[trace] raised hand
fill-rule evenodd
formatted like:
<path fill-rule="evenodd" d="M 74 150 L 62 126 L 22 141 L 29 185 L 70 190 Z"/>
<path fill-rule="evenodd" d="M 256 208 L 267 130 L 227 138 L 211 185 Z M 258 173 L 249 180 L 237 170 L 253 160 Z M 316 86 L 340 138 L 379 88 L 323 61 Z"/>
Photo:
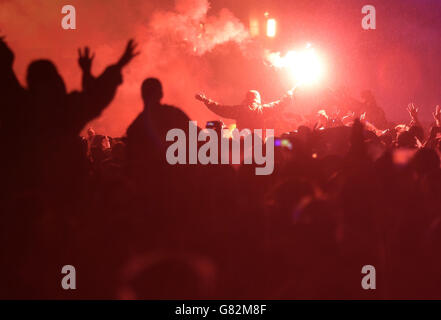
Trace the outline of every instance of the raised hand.
<path fill-rule="evenodd" d="M 4 37 L 0 37 L 0 65 L 6 67 L 12 67 L 13 62 L 15 57 L 14 58 L 14 54 L 12 51 L 8 46 L 4 40 Z"/>
<path fill-rule="evenodd" d="M 353 113 L 350 113 L 342 117 L 341 120 L 344 123 L 342 124 L 347 124 L 354 121 L 356 117 L 355 112 L 351 112 Z"/>
<path fill-rule="evenodd" d="M 326 112 L 325 110 L 319 110 L 317 113 L 317 115 L 319 118 L 324 120 L 325 122 L 328 121 L 329 117 Z"/>
<path fill-rule="evenodd" d="M 295 90 L 296 90 L 297 87 L 294 87 L 292 88 L 288 91 L 287 92 L 288 95 L 291 96 L 293 95 Z"/>
<path fill-rule="evenodd" d="M 78 62 L 80 66 L 81 69 L 86 73 L 90 73 L 93 60 L 95 58 L 95 54 L 90 55 L 90 51 L 89 47 L 85 47 L 82 53 L 81 49 L 82 48 L 78 49 L 79 57 Z"/>
<path fill-rule="evenodd" d="M 198 100 L 203 102 L 207 100 L 207 96 L 206 98 L 205 94 L 201 93 L 199 93 L 195 95 L 195 98 Z"/>
<path fill-rule="evenodd" d="M 137 45 L 132 38 L 128 43 L 126 47 L 125 51 L 119 60 L 117 64 L 120 68 L 122 68 L 126 66 L 133 58 L 140 54 L 140 52 L 135 52 Z"/>
<path fill-rule="evenodd" d="M 407 111 L 408 111 L 411 118 L 413 122 L 418 122 L 418 116 L 419 108 L 417 107 L 412 103 L 410 103 L 409 105 L 408 103 Z"/>
<path fill-rule="evenodd" d="M 441 109 L 440 105 L 437 105 L 435 110 L 436 111 L 432 113 L 437 126 L 440 127 L 441 125 Z"/>

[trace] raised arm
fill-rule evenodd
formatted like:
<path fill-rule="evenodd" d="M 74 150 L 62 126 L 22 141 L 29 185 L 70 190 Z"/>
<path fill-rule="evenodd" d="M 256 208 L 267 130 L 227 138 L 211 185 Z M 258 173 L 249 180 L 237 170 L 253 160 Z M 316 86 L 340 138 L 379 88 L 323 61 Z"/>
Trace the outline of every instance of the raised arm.
<path fill-rule="evenodd" d="M 437 144 L 437 138 L 441 132 L 441 108 L 438 104 L 435 108 L 435 110 L 432 114 L 435 121 L 435 125 L 431 127 L 430 134 L 424 146 L 430 148 L 435 149 Z"/>
<path fill-rule="evenodd" d="M 117 88 L 122 82 L 122 69 L 129 64 L 132 59 L 140 53 L 136 52 L 135 53 L 136 45 L 133 40 L 130 40 L 127 45 L 125 51 L 117 63 L 106 68 L 106 69 L 99 77 L 95 78 L 92 75 L 90 71 L 92 62 L 94 55 L 90 56 L 88 48 L 84 50 L 84 55 L 80 55 L 79 62 L 83 72 L 83 81 L 82 104 L 85 109 L 82 115 L 85 118 L 84 121 L 89 121 L 98 116 L 108 106 L 115 96 Z"/>
<path fill-rule="evenodd" d="M 0 89 L 2 100 L 5 96 L 9 96 L 15 94 L 24 90 L 20 84 L 13 70 L 13 64 L 15 57 L 12 51 L 5 42 L 3 37 L 0 37 Z"/>
<path fill-rule="evenodd" d="M 91 70 L 92 64 L 95 57 L 95 54 L 90 55 L 90 51 L 89 47 L 85 47 L 83 51 L 80 49 L 78 49 L 79 58 L 78 59 L 78 63 L 83 73 L 82 78 L 82 86 L 83 90 L 87 90 L 92 88 L 93 84 L 96 79 L 92 76 Z"/>
<path fill-rule="evenodd" d="M 419 120 L 418 116 L 419 108 L 414 105 L 413 103 L 409 103 L 407 109 L 408 112 L 411 118 L 411 121 L 410 126 L 415 125 L 419 125 Z"/>
<path fill-rule="evenodd" d="M 435 121 L 435 125 L 438 127 L 441 127 L 441 107 L 438 105 L 437 105 L 434 112 L 432 113 L 434 114 L 432 114 Z"/>
<path fill-rule="evenodd" d="M 20 84 L 13 70 L 14 54 L 1 36 L 0 38 L 0 113 L 0 122 L 7 122 L 11 120 L 11 118 L 17 117 L 21 111 L 19 107 L 23 105 L 25 97 L 26 91 Z"/>
<path fill-rule="evenodd" d="M 421 128 L 423 135 L 425 135 L 424 128 L 420 121 L 418 116 L 419 110 L 418 106 L 417 108 L 413 103 L 409 103 L 411 104 L 408 104 L 407 111 L 408 111 L 411 118 L 410 127 L 417 127 Z"/>
<path fill-rule="evenodd" d="M 212 100 L 207 98 L 204 94 L 196 94 L 195 98 L 205 104 L 209 110 L 217 114 L 218 116 L 230 119 L 236 119 L 238 114 L 240 111 L 240 106 L 232 106 L 222 105 Z"/>

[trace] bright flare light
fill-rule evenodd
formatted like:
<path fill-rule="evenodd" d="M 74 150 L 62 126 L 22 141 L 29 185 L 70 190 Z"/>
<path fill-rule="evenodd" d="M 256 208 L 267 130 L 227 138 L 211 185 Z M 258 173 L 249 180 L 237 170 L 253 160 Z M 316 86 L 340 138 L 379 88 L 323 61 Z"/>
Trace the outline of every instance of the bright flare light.
<path fill-rule="evenodd" d="M 300 51 L 290 51 L 281 57 L 279 52 L 269 54 L 267 58 L 274 67 L 282 69 L 287 69 L 296 86 L 301 85 L 311 85 L 317 83 L 323 76 L 324 72 L 324 68 L 322 60 L 312 47 L 308 44 L 304 50 Z"/>
<path fill-rule="evenodd" d="M 270 37 L 275 37 L 276 35 L 277 27 L 277 23 L 275 19 L 268 19 L 267 22 L 267 36 Z"/>

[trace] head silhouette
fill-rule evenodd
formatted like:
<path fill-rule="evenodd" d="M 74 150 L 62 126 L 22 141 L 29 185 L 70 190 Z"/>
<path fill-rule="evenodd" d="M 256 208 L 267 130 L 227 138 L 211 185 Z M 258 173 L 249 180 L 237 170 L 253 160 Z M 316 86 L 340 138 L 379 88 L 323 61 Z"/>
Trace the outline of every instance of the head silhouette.
<path fill-rule="evenodd" d="M 160 104 L 160 102 L 163 97 L 163 91 L 161 82 L 157 79 L 155 78 L 147 78 L 143 83 L 141 89 L 142 96 L 144 103 L 145 106 L 151 105 Z"/>
<path fill-rule="evenodd" d="M 261 104 L 261 99 L 260 94 L 258 91 L 254 90 L 249 90 L 246 94 L 245 99 L 245 103 L 249 105 L 253 104 L 254 103 Z"/>
<path fill-rule="evenodd" d="M 48 99 L 54 97 L 66 94 L 66 88 L 63 80 L 58 71 L 56 67 L 51 61 L 47 60 L 38 60 L 31 63 L 28 68 L 27 73 L 27 82 L 30 92 L 39 95 L 45 95 Z"/>

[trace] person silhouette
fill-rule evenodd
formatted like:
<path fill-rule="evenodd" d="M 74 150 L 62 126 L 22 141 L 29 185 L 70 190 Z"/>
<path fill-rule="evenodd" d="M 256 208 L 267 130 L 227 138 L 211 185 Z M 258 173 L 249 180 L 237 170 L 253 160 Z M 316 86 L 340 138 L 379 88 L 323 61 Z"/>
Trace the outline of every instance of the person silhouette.
<path fill-rule="evenodd" d="M 15 55 L 4 40 L 4 38 L 0 36 L 0 96 L 2 106 L 0 109 L 0 134 L 2 138 L 6 138 L 9 135 L 16 135 L 21 123 L 21 118 L 23 115 L 24 102 L 26 95 L 25 89 L 20 84 L 13 70 L 13 63 L 15 59 Z"/>
<path fill-rule="evenodd" d="M 184 182 L 188 180 L 188 166 L 171 166 L 166 161 L 166 154 L 167 144 L 172 143 L 165 140 L 168 130 L 178 128 L 187 133 L 190 119 L 184 112 L 175 107 L 161 103 L 163 96 L 163 90 L 161 82 L 155 78 L 148 78 L 142 83 L 141 92 L 144 104 L 143 110 L 132 123 L 127 130 L 127 145 L 128 167 L 129 173 L 142 200 L 138 208 L 142 211 L 149 207 L 151 212 L 166 214 L 173 211 L 167 198 L 173 197 L 175 203 L 181 203 L 187 199 L 181 199 L 178 195 Z"/>
<path fill-rule="evenodd" d="M 23 147 L 26 143 L 24 119 L 26 108 L 27 96 L 27 92 L 20 84 L 13 70 L 13 64 L 16 57 L 5 41 L 3 37 L 0 37 L 0 132 L 0 138 L 2 142 L 3 155 L 0 158 L 0 166 L 2 174 L 2 178 L 1 191 L 11 190 L 21 179 L 16 179 L 23 174 L 22 169 L 26 161 L 24 157 L 20 156 L 23 151 Z"/>
<path fill-rule="evenodd" d="M 260 93 L 255 90 L 249 90 L 246 94 L 244 101 L 240 105 L 230 106 L 222 105 L 208 98 L 202 93 L 196 94 L 195 98 L 203 103 L 213 112 L 222 117 L 236 120 L 236 127 L 241 130 L 246 129 L 254 130 L 255 129 L 265 129 L 265 120 L 282 111 L 288 102 L 292 99 L 294 88 L 287 92 L 280 100 L 266 104 L 262 104 Z"/>
<path fill-rule="evenodd" d="M 40 126 L 39 130 L 43 131 L 47 130 L 51 131 L 58 130 L 60 134 L 78 135 L 85 124 L 99 116 L 104 109 L 108 106 L 113 99 L 117 88 L 122 82 L 121 70 L 139 53 L 134 53 L 136 46 L 131 39 L 127 45 L 125 52 L 116 64 L 107 67 L 103 74 L 96 78 L 91 75 L 90 68 L 92 63 L 93 57 L 89 57 L 89 48 L 84 49 L 86 54 L 82 55 L 80 50 L 79 64 L 83 72 L 83 90 L 80 92 L 75 91 L 68 94 L 63 80 L 54 64 L 48 60 L 38 60 L 31 63 L 28 69 L 27 76 L 27 82 L 34 106 L 33 121 Z"/>
<path fill-rule="evenodd" d="M 116 63 L 106 68 L 104 72 L 98 77 L 93 77 L 90 71 L 94 56 L 89 56 L 89 48 L 84 49 L 83 55 L 80 49 L 79 64 L 83 72 L 83 90 L 68 93 L 64 82 L 55 65 L 50 60 L 36 60 L 29 65 L 26 78 L 28 87 L 29 101 L 27 108 L 27 118 L 25 122 L 29 135 L 27 140 L 30 157 L 36 165 L 35 171 L 46 177 L 48 172 L 52 172 L 55 178 L 58 172 L 71 172 L 74 176 L 80 169 L 78 165 L 84 155 L 80 152 L 83 148 L 78 137 L 82 129 L 86 124 L 100 115 L 113 99 L 119 86 L 122 82 L 122 70 L 137 54 L 135 41 L 129 40 L 124 53 Z M 44 181 L 41 176 L 35 180 Z"/>
<path fill-rule="evenodd" d="M 151 148 L 150 152 L 153 150 L 159 151 L 165 158 L 166 136 L 167 132 L 171 129 L 178 128 L 188 132 L 190 118 L 182 111 L 176 107 L 160 103 L 163 97 L 163 90 L 161 82 L 155 78 L 147 78 L 142 84 L 141 89 L 141 93 L 144 104 L 143 110 L 128 128 L 127 133 L 129 150 L 137 149 L 135 157 L 139 157 L 139 155 L 146 152 L 146 145 Z"/>

